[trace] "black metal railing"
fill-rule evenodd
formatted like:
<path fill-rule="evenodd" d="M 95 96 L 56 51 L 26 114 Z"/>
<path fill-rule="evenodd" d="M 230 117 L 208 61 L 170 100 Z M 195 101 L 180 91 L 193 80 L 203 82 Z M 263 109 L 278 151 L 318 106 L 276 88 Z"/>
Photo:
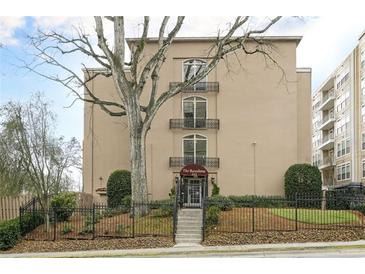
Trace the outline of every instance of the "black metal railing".
<path fill-rule="evenodd" d="M 186 157 L 170 157 L 169 160 L 169 166 L 172 167 L 180 167 L 191 164 L 195 164 L 213 168 L 219 168 L 219 158 L 215 157 L 190 157 L 184 156 Z"/>
<path fill-rule="evenodd" d="M 91 207 L 73 208 L 52 208 L 47 211 L 41 209 L 30 207 L 26 209 L 20 208 L 20 225 L 21 233 L 25 239 L 34 240 L 46 240 L 75 239 L 93 239 L 102 237 L 107 238 L 129 238 L 143 236 L 152 236 L 173 237 L 174 201 L 152 201 L 148 203 L 134 203 L 129 206 L 122 206 L 111 208 L 106 205 L 100 204 L 95 204 Z"/>
<path fill-rule="evenodd" d="M 219 82 L 200 82 L 183 88 L 182 87 L 182 92 L 219 92 Z M 180 82 L 170 82 L 170 88 L 173 88 L 182 83 Z"/>
<path fill-rule="evenodd" d="M 365 199 L 364 195 L 352 196 L 341 196 L 331 195 L 324 197 L 317 195 L 297 195 L 291 198 L 277 197 L 233 196 L 227 197 L 223 199 L 211 198 L 207 198 L 204 202 L 204 235 L 209 235 L 217 233 L 247 233 L 269 231 L 288 231 L 313 230 L 364 229 Z"/>
<path fill-rule="evenodd" d="M 178 129 L 176 128 L 183 129 L 219 129 L 220 124 L 219 123 L 219 119 L 170 119 L 170 129 Z"/>

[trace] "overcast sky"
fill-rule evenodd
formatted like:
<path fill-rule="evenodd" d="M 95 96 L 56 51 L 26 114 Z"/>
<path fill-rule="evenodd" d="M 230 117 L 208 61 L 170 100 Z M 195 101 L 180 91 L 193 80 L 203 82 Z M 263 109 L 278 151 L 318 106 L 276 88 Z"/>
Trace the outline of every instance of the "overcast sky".
<path fill-rule="evenodd" d="M 19 68 L 20 60 L 28 58 L 27 54 L 29 50 L 26 36 L 33 33 L 37 28 L 48 29 L 54 29 L 67 33 L 72 31 L 72 25 L 81 25 L 89 32 L 93 32 L 93 19 L 88 17 L 79 18 L 71 17 L 0 17 L 0 42 L 2 46 L 0 50 L 0 104 L 4 103 L 9 100 L 23 100 L 28 99 L 31 93 L 38 91 L 44 92 L 46 97 L 53 101 L 54 110 L 58 116 L 58 132 L 67 137 L 75 136 L 81 143 L 83 138 L 83 103 L 78 103 L 69 108 L 65 108 L 73 101 L 73 97 L 58 84 L 46 80 Z M 351 51 L 356 46 L 359 35 L 365 28 L 365 18 L 353 16 L 340 21 L 337 17 L 315 17 L 285 18 L 270 30 L 269 35 L 298 35 L 304 36 L 297 50 L 297 67 L 311 67 L 313 71 L 312 82 L 314 90 L 328 76 Z M 215 36 L 219 30 L 223 30 L 227 28 L 233 17 L 187 17 L 179 36 Z M 129 37 L 140 35 L 142 18 L 138 17 L 127 18 L 126 32 Z M 66 60 L 73 68 L 81 72 L 81 67 L 80 63 L 85 61 L 82 57 Z M 151 35 L 156 35 L 161 18 L 154 17 L 151 23 Z M 263 17 L 252 20 L 249 27 L 254 27 L 265 21 Z M 110 34 L 112 30 L 107 27 L 106 31 Z"/>

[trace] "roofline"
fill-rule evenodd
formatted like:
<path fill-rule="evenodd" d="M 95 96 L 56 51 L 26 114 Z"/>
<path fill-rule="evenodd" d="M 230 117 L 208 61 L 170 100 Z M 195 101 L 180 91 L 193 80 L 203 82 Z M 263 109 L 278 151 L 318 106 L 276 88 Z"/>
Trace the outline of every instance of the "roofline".
<path fill-rule="evenodd" d="M 291 41 L 296 41 L 297 45 L 299 44 L 303 37 L 304 36 L 255 36 L 251 38 L 268 40 L 272 40 Z M 176 37 L 174 38 L 174 42 L 203 42 L 216 41 L 218 37 L 214 36 L 208 37 L 200 36 L 202 37 Z M 131 38 L 126 38 L 127 43 L 135 42 L 142 38 L 139 37 L 129 37 Z M 149 37 L 151 38 L 147 38 L 147 42 L 156 42 L 158 41 L 158 37 Z M 234 39 L 238 37 L 237 36 L 234 36 L 230 39 Z"/>
<path fill-rule="evenodd" d="M 299 73 L 310 73 L 312 72 L 312 68 L 308 67 L 298 67 L 300 68 L 296 68 L 296 72 Z"/>
<path fill-rule="evenodd" d="M 358 40 L 361 40 L 362 38 L 365 34 L 365 30 L 364 30 L 359 37 Z"/>

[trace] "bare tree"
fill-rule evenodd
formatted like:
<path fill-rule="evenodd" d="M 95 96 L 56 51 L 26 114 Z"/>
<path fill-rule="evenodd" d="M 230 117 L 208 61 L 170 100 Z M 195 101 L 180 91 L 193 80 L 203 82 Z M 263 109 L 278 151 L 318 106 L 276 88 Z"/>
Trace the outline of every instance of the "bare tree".
<path fill-rule="evenodd" d="M 37 36 L 31 38 L 31 43 L 36 51 L 37 62 L 25 65 L 28 69 L 48 79 L 58 82 L 74 93 L 79 100 L 98 105 L 104 111 L 112 116 L 127 116 L 130 135 L 130 155 L 132 179 L 132 199 L 136 202 L 143 202 L 147 200 L 147 187 L 145 145 L 147 134 L 154 118 L 161 106 L 169 99 L 179 93 L 186 87 L 197 83 L 216 67 L 220 61 L 226 58 L 229 54 L 241 51 L 248 55 L 259 54 L 275 63 L 275 59 L 271 56 L 267 46 L 269 42 L 261 36 L 279 20 L 280 16 L 270 20 L 262 27 L 257 29 L 249 29 L 247 25 L 250 17 L 236 17 L 228 30 L 222 35 L 217 36 L 213 48 L 209 49 L 209 62 L 194 75 L 177 85 L 163 91 L 159 90 L 159 77 L 161 68 L 164 64 L 167 53 L 184 22 L 184 17 L 179 16 L 171 31 L 166 34 L 166 27 L 169 20 L 168 16 L 164 17 L 160 26 L 157 42 L 158 46 L 156 50 L 148 60 L 142 60 L 143 52 L 148 39 L 150 17 L 144 17 L 143 29 L 142 34 L 132 48 L 130 61 L 126 63 L 125 26 L 124 17 L 115 17 L 107 16 L 103 18 L 96 15 L 95 20 L 97 43 L 97 47 L 93 45 L 91 37 L 79 29 L 76 36 L 64 35 L 55 31 L 47 32 L 39 31 Z M 64 55 L 75 53 L 81 53 L 97 62 L 104 69 L 94 73 L 85 67 L 86 78 L 82 78 L 68 66 L 61 63 L 61 58 L 57 58 L 57 53 Z M 112 78 L 116 90 L 119 96 L 118 101 L 106 101 L 94 94 L 87 84 L 100 75 Z M 41 72 L 38 67 L 44 64 L 50 65 L 61 69 L 68 76 L 62 77 Z M 104 28 L 105 20 L 111 21 L 114 28 L 114 45 L 109 45 L 105 35 Z M 147 94 L 148 104 L 143 105 L 140 99 L 142 94 Z M 84 88 L 87 96 L 82 96 L 79 90 L 80 86 Z M 151 88 L 146 88 L 146 82 L 151 82 Z M 126 66 L 130 69 L 130 75 L 125 71 Z M 254 46 L 248 46 L 248 41 L 253 42 Z M 239 36 L 237 32 L 244 32 Z"/>
<path fill-rule="evenodd" d="M 25 191 L 34 194 L 38 199 L 43 210 L 47 213 L 50 205 L 50 196 L 69 189 L 70 176 L 69 171 L 71 167 L 80 167 L 81 158 L 80 155 L 81 148 L 77 140 L 73 138 L 69 141 L 65 141 L 63 137 L 55 137 L 54 130 L 55 119 L 54 114 L 50 111 L 50 107 L 40 94 L 35 94 L 29 102 L 23 104 L 19 103 L 10 102 L 0 107 L 0 115 L 1 121 L 0 130 L 2 137 L 6 137 L 1 140 L 2 151 L 8 155 L 8 159 L 11 159 L 11 163 L 7 166 L 11 168 L 6 174 L 19 170 L 23 176 L 21 188 Z"/>

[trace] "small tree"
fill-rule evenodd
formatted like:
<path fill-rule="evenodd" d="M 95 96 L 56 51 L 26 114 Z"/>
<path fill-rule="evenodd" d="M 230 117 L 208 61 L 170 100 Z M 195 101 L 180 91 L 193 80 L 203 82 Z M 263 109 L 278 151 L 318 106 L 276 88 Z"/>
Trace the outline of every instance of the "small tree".
<path fill-rule="evenodd" d="M 126 196 L 131 195 L 131 172 L 126 170 L 116 170 L 109 176 L 107 184 L 107 201 L 108 207 L 114 208 L 120 206 L 122 203 L 122 201 Z"/>
<path fill-rule="evenodd" d="M 17 170 L 26 178 L 22 182 L 22 190 L 31 193 L 37 197 L 40 204 L 45 213 L 47 230 L 49 226 L 49 216 L 48 211 L 50 207 L 50 196 L 68 190 L 70 186 L 70 169 L 80 166 L 81 158 L 80 153 L 81 149 L 77 140 L 73 138 L 69 141 L 65 141 L 64 137 L 58 137 L 54 135 L 55 123 L 55 116 L 50 109 L 50 105 L 45 100 L 41 94 L 34 94 L 29 102 L 23 103 L 10 102 L 0 107 L 0 135 L 5 139 L 1 139 L 2 147 L 12 163 L 16 163 Z M 7 173 L 14 177 L 14 165 L 13 168 L 7 169 Z M 5 167 L 10 167 L 13 165 L 5 165 Z"/>
<path fill-rule="evenodd" d="M 320 172 L 318 168 L 309 164 L 294 164 L 286 171 L 285 176 L 285 193 L 286 197 L 292 197 L 297 194 L 302 195 L 307 193 L 316 194 L 320 194 L 322 186 L 321 176 Z"/>

